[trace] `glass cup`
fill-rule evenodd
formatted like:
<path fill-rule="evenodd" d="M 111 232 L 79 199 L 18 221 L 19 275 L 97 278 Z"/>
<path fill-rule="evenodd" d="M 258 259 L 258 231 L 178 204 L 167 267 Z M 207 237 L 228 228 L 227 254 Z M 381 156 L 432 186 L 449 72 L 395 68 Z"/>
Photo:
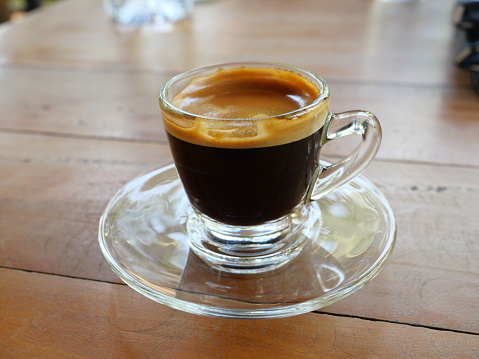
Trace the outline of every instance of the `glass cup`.
<path fill-rule="evenodd" d="M 104 6 L 107 13 L 116 23 L 127 25 L 138 25 L 151 24 L 160 25 L 177 22 L 189 17 L 192 13 L 194 4 L 194 0 L 104 0 Z"/>
<path fill-rule="evenodd" d="M 188 71 L 173 78 L 162 88 L 159 100 L 165 128 L 177 171 L 193 210 L 188 215 L 186 230 L 193 251 L 209 265 L 222 271 L 237 273 L 260 273 L 278 268 L 296 257 L 300 252 L 308 238 L 306 234 L 311 217 L 319 215 L 312 204 L 326 194 L 337 189 L 359 175 L 375 156 L 381 141 L 381 129 L 377 118 L 368 111 L 353 111 L 337 114 L 330 113 L 329 106 L 330 92 L 327 84 L 322 78 L 309 71 L 290 66 L 272 63 L 248 63 L 244 62 L 215 65 Z M 360 143 L 347 157 L 332 165 L 320 161 L 321 147 L 335 139 L 353 134 L 359 135 Z"/>

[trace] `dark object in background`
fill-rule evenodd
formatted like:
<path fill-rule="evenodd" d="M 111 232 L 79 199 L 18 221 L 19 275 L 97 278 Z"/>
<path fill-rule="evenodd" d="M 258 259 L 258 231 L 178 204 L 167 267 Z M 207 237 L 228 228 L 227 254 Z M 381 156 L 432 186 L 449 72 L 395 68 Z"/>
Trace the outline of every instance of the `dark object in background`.
<path fill-rule="evenodd" d="M 456 5 L 452 18 L 453 23 L 460 32 L 460 48 L 454 60 L 455 64 L 462 69 L 468 70 L 471 74 L 472 84 L 478 94 L 479 94 L 479 0 L 460 0 Z"/>
<path fill-rule="evenodd" d="M 0 0 L 0 24 L 10 19 L 10 11 L 7 0 Z"/>
<path fill-rule="evenodd" d="M 475 88 L 477 93 L 479 94 L 479 71 L 471 71 L 472 78 L 472 82 L 474 87 Z"/>
<path fill-rule="evenodd" d="M 25 11 L 29 11 L 34 10 L 40 7 L 42 3 L 42 0 L 26 0 L 26 2 Z"/>
<path fill-rule="evenodd" d="M 479 29 L 479 0 L 460 0 L 456 5 L 453 15 L 453 22 L 455 26 L 461 29 L 466 30 L 475 29 Z"/>
<path fill-rule="evenodd" d="M 459 67 L 466 70 L 472 70 L 479 71 L 479 39 L 475 41 L 469 42 L 464 37 L 460 37 L 458 42 L 460 46 L 454 59 L 454 63 Z"/>

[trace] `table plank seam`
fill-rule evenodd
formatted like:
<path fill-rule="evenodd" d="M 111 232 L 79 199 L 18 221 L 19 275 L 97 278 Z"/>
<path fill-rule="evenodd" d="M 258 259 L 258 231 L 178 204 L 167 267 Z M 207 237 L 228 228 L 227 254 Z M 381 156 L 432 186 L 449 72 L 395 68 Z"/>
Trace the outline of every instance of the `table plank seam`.
<path fill-rule="evenodd" d="M 24 130 L 5 128 L 0 128 L 0 133 L 11 134 L 26 135 L 37 136 L 52 137 L 85 140 L 96 140 L 105 141 L 124 142 L 129 143 L 152 144 L 168 144 L 167 140 L 157 139 L 140 139 L 120 137 L 102 136 L 83 135 L 79 134 L 68 133 L 64 133 L 49 131 L 42 131 Z"/>
<path fill-rule="evenodd" d="M 0 133 L 21 135 L 38 136 L 62 138 L 67 139 L 90 140 L 94 140 L 110 142 L 146 144 L 153 144 L 164 145 L 168 144 L 167 140 L 157 139 L 149 139 L 127 138 L 123 137 L 101 136 L 85 135 L 69 133 L 64 133 L 49 131 L 25 130 L 6 128 L 0 128 Z M 403 164 L 424 166 L 457 168 L 468 169 L 479 169 L 479 165 L 468 164 L 464 163 L 437 162 L 413 160 L 409 159 L 405 160 L 393 158 L 375 157 L 374 162 Z M 324 153 L 324 157 L 331 159 L 341 159 L 342 155 Z"/>
<path fill-rule="evenodd" d="M 5 70 L 26 70 L 37 71 L 58 72 L 81 73 L 85 73 L 94 74 L 98 73 L 119 74 L 157 75 L 171 77 L 179 74 L 188 69 L 178 69 L 180 70 L 171 69 L 163 70 L 151 68 L 141 68 L 117 65 L 104 65 L 106 64 L 95 66 L 79 66 L 75 64 L 71 66 L 50 66 L 42 64 L 43 65 L 34 65 L 18 63 L 12 64 L 0 63 L 0 69 Z"/>
<path fill-rule="evenodd" d="M 134 67 L 118 65 L 96 65 L 92 64 L 88 66 L 79 66 L 77 63 L 70 66 L 44 65 L 46 64 L 33 65 L 26 63 L 23 64 L 18 62 L 14 64 L 0 63 L 0 69 L 9 70 L 25 70 L 40 71 L 59 72 L 82 73 L 88 73 L 93 74 L 97 73 L 150 75 L 165 76 L 172 77 L 189 70 L 189 68 L 179 69 L 169 69 L 165 70 L 143 67 Z M 464 83 L 456 82 L 452 85 L 441 82 L 433 83 L 393 81 L 366 79 L 353 80 L 334 77 L 324 76 L 329 84 L 358 86 L 359 85 L 383 87 L 422 89 L 458 89 L 471 90 L 469 83 L 465 80 Z M 466 77 L 469 75 L 457 69 L 454 70 Z M 451 68 L 454 66 L 451 60 Z"/>
<path fill-rule="evenodd" d="M 117 285 L 125 286 L 127 285 L 123 282 L 117 282 L 99 279 L 82 277 L 64 274 L 54 273 L 42 271 L 34 270 L 30 270 L 21 268 L 9 267 L 4 265 L 0 265 L 0 270 L 2 269 L 16 271 L 26 273 L 32 273 L 36 274 L 47 275 L 63 278 L 80 280 L 92 282 L 103 283 Z"/>
<path fill-rule="evenodd" d="M 383 158 L 379 157 L 375 157 L 373 162 L 392 163 L 402 164 L 415 165 L 438 167 L 463 168 L 461 169 L 479 169 L 479 165 L 470 164 L 462 163 L 440 162 L 425 161 L 421 161 L 409 159 Z M 339 157 L 341 156 L 336 156 Z"/>
<path fill-rule="evenodd" d="M 366 317 L 355 315 L 341 314 L 330 312 L 323 310 L 318 311 L 314 311 L 311 313 L 320 314 L 324 314 L 337 317 L 356 319 L 369 321 L 373 322 L 377 322 L 393 324 L 399 324 L 417 328 L 421 328 L 433 330 L 446 332 L 450 332 L 460 334 L 472 335 L 479 336 L 479 333 L 454 329 L 443 328 L 441 327 L 437 327 L 429 325 L 419 324 L 404 322 L 392 321 L 394 320 L 381 319 Z"/>
<path fill-rule="evenodd" d="M 459 334 L 479 336 L 479 333 L 445 328 L 419 324 L 389 320 L 384 319 L 372 318 L 355 315 L 342 314 L 330 312 L 323 310 L 318 310 L 310 313 L 310 314 L 331 316 L 344 318 L 348 318 L 360 320 L 398 325 L 403 325 L 416 328 L 420 328 L 444 332 Z M 126 286 L 126 283 L 121 283 L 108 281 L 89 278 L 84 278 L 67 275 L 37 271 L 28 270 L 17 268 L 12 268 L 0 265 L 0 269 L 10 270 L 19 272 L 39 274 L 71 279 L 93 282 L 109 284 L 115 285 Z"/>

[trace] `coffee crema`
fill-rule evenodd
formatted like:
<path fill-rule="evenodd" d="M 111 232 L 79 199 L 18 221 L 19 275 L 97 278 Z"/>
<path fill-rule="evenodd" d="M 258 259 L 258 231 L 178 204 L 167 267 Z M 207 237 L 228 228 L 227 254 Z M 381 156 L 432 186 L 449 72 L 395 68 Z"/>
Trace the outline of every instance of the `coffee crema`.
<path fill-rule="evenodd" d="M 275 146 L 300 140 L 318 131 L 324 124 L 329 113 L 328 108 L 329 97 L 315 104 L 315 100 L 320 96 L 320 89 L 306 78 L 292 71 L 276 68 L 239 67 L 230 69 L 221 69 L 210 75 L 195 78 L 171 100 L 171 104 L 187 114 L 177 114 L 172 111 L 164 112 L 164 125 L 168 133 L 175 137 L 190 143 L 205 146 L 221 148 L 251 148 Z M 284 115 L 299 111 L 293 118 Z"/>
<path fill-rule="evenodd" d="M 321 94 L 320 84 L 316 85 L 308 79 L 292 71 L 267 67 L 238 67 L 230 69 L 221 69 L 210 75 L 193 78 L 171 100 L 172 105 L 180 111 L 162 108 L 164 123 L 175 164 L 187 195 L 193 207 L 203 215 L 225 224 L 244 226 L 256 225 L 275 220 L 288 215 L 302 204 L 319 162 L 323 126 L 329 114 L 327 93 Z"/>

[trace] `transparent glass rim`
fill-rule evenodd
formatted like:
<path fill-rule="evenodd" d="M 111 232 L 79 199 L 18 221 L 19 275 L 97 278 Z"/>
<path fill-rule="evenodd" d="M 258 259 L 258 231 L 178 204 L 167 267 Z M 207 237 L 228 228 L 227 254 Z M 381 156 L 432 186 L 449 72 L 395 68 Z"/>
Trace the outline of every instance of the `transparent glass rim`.
<path fill-rule="evenodd" d="M 217 121 L 230 121 L 232 122 L 240 120 L 257 121 L 274 118 L 293 118 L 300 115 L 306 111 L 319 105 L 330 97 L 330 92 L 329 87 L 324 79 L 311 71 L 297 67 L 279 63 L 269 62 L 228 62 L 196 68 L 182 73 L 170 79 L 163 87 L 160 92 L 159 99 L 160 106 L 163 110 L 174 113 L 178 115 L 183 115 Z M 241 67 L 276 68 L 291 71 L 302 76 L 308 80 L 313 81 L 315 86 L 319 88 L 319 96 L 309 104 L 296 110 L 278 115 L 255 118 L 240 118 L 230 119 L 211 117 L 191 113 L 178 108 L 171 103 L 169 94 L 172 87 L 179 82 L 188 78 L 192 79 L 201 74 L 203 76 L 208 74 L 212 74 L 220 69 L 240 68 Z"/>

